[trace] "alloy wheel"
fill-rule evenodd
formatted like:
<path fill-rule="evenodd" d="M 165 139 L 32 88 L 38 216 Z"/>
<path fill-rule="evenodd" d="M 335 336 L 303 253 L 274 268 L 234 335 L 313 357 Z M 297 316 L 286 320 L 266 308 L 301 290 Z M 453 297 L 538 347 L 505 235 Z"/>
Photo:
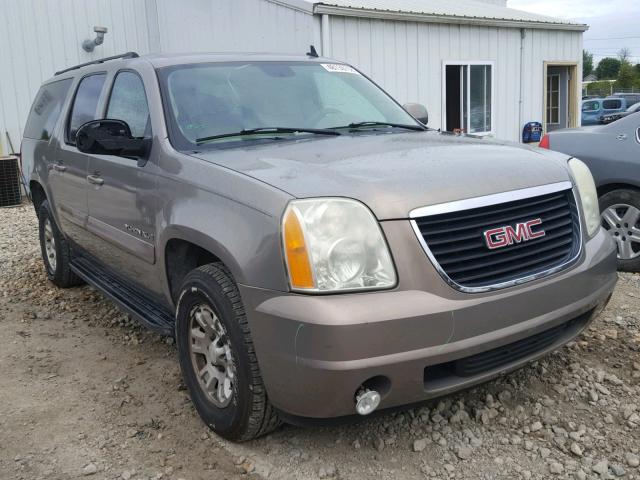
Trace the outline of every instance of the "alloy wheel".
<path fill-rule="evenodd" d="M 629 260 L 637 258 L 640 254 L 640 210 L 632 205 L 620 204 L 616 204 L 609 207 L 602 212 L 602 224 L 616 242 L 618 253 L 618 259 L 623 260 Z"/>
<path fill-rule="evenodd" d="M 49 269 L 52 274 L 55 273 L 57 266 L 57 259 L 56 246 L 55 239 L 51 222 L 49 218 L 46 218 L 44 222 L 44 235 L 45 251 Z"/>
<path fill-rule="evenodd" d="M 234 385 L 236 374 L 230 340 L 222 323 L 216 313 L 207 304 L 198 304 L 191 310 L 189 318 L 191 361 L 201 389 L 213 404 L 220 408 L 227 407 L 233 398 Z"/>

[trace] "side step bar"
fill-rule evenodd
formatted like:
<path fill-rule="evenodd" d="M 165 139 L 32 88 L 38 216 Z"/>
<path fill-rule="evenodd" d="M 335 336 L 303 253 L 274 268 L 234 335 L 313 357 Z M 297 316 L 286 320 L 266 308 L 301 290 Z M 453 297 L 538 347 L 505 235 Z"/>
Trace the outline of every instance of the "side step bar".
<path fill-rule="evenodd" d="M 162 335 L 175 337 L 175 323 L 174 318 L 170 311 L 154 302 L 138 290 L 123 283 L 113 275 L 98 265 L 83 257 L 76 257 L 72 259 L 71 266 L 72 271 L 85 281 L 103 293 L 129 314 L 150 329 Z"/>

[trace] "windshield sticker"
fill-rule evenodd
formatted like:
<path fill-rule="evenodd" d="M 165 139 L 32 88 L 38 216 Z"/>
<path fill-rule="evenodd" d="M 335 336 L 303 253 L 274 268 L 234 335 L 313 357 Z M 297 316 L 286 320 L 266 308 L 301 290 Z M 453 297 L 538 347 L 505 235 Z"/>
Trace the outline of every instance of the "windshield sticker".
<path fill-rule="evenodd" d="M 343 73 L 359 74 L 359 72 L 352 67 L 348 65 L 340 64 L 326 64 L 325 63 L 321 64 L 328 72 Z"/>

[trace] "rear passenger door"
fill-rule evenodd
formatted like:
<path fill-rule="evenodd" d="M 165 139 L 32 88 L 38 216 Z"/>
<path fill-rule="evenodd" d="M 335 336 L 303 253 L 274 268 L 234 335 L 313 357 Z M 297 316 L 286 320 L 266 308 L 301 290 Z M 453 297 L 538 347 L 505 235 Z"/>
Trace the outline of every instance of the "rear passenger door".
<path fill-rule="evenodd" d="M 156 183 L 156 172 L 157 164 L 152 147 L 150 157 L 142 161 L 135 159 L 109 155 L 89 155 L 88 177 L 90 181 L 88 192 L 88 206 L 89 210 L 88 229 L 96 238 L 91 247 L 91 252 L 108 267 L 131 280 L 144 279 L 145 285 L 154 287 L 157 279 L 154 273 L 157 200 Z M 151 122 L 144 83 L 137 72 L 130 70 L 120 70 L 115 74 L 105 109 L 104 118 L 122 120 L 128 124 L 134 137 L 152 138 Z"/>
<path fill-rule="evenodd" d="M 75 135 L 80 125 L 97 118 L 100 101 L 103 91 L 107 73 L 95 73 L 83 77 L 78 83 L 70 109 L 63 128 L 61 141 L 52 158 L 49 167 L 50 176 L 49 183 L 58 220 L 65 235 L 83 247 L 87 246 L 88 239 L 85 228 L 88 214 L 87 191 L 87 180 L 88 156 L 77 149 L 75 143 Z"/>

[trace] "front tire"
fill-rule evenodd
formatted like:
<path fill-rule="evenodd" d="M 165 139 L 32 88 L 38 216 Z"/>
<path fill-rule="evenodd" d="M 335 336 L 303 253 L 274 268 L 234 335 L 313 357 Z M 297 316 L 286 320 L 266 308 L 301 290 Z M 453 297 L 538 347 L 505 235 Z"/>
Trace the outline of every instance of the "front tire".
<path fill-rule="evenodd" d="M 246 441 L 268 433 L 280 425 L 280 420 L 268 400 L 259 369 L 243 305 L 236 285 L 229 271 L 220 262 L 202 266 L 192 271 L 184 278 L 176 314 L 176 336 L 179 358 L 184 380 L 195 408 L 205 423 L 220 436 L 233 441 Z"/>
<path fill-rule="evenodd" d="M 628 189 L 618 189 L 601 196 L 599 200 L 603 226 L 616 242 L 618 253 L 618 271 L 640 272 L 640 192 Z"/>
<path fill-rule="evenodd" d="M 48 200 L 44 200 L 41 205 L 38 211 L 39 227 L 39 236 L 43 260 L 47 276 L 52 283 L 61 288 L 67 288 L 79 285 L 83 283 L 81 279 L 72 272 L 70 265 L 71 254 L 69 245 L 57 226 L 51 212 L 50 206 Z"/>

